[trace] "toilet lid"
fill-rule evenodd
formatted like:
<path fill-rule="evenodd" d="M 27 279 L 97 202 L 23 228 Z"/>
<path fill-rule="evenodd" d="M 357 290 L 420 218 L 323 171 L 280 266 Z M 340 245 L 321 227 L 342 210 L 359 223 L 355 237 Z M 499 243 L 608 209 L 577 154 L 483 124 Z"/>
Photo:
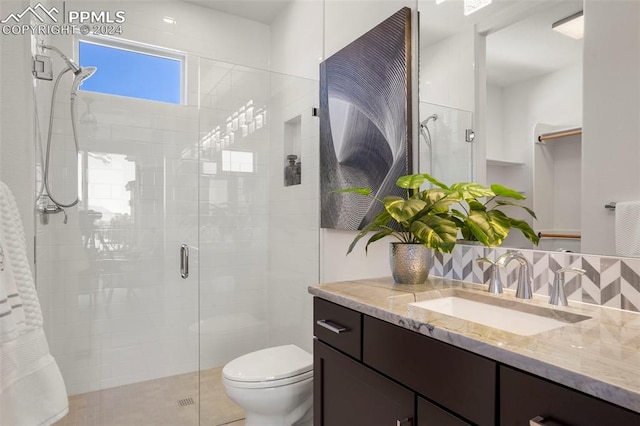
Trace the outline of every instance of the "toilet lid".
<path fill-rule="evenodd" d="M 230 380 L 244 382 L 257 382 L 272 381 L 299 375 L 312 370 L 313 363 L 313 359 L 312 355 L 294 345 L 285 345 L 261 350 L 247 354 L 235 359 L 227 364 L 223 369 L 223 373 L 224 377 Z"/>

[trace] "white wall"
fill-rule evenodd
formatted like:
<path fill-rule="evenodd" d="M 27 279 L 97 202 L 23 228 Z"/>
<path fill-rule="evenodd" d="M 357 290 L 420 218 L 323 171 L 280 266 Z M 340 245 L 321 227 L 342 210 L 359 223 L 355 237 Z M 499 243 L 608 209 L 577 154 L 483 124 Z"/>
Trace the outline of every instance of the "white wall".
<path fill-rule="evenodd" d="M 319 81 L 319 65 L 323 58 L 323 25 L 324 1 L 294 0 L 285 7 L 270 25 L 270 70 L 276 72 Z"/>
<path fill-rule="evenodd" d="M 584 110 L 583 167 L 586 172 L 583 177 L 582 212 L 582 224 L 589 224 L 583 228 L 582 251 L 588 253 L 615 253 L 614 238 L 614 213 L 602 208 L 607 202 L 640 200 L 640 143 L 640 48 L 640 3 L 633 1 L 608 1 L 585 0 L 584 75 Z"/>
<path fill-rule="evenodd" d="M 9 186 L 16 200 L 25 230 L 28 256 L 33 261 L 33 241 L 34 229 L 33 210 L 34 176 L 33 171 L 34 155 L 33 132 L 33 98 L 30 77 L 32 68 L 31 53 L 31 42 L 28 37 L 4 35 L 0 39 L 0 54 L 3 58 L 0 62 L 0 98 L 2 102 L 0 108 L 1 123 L 0 128 L 0 180 Z M 28 1 L 1 1 L 0 6 L 0 16 L 4 17 L 12 12 L 20 12 L 28 5 Z"/>
<path fill-rule="evenodd" d="M 486 127 L 487 131 L 486 140 L 486 155 L 488 159 L 497 160 L 506 160 L 503 133 L 503 88 L 495 85 L 487 85 L 487 103 L 486 107 L 487 111 L 486 116 L 487 123 Z"/>
<path fill-rule="evenodd" d="M 287 5 L 271 24 L 270 67 L 272 71 L 270 88 L 272 109 L 270 136 L 272 141 L 269 154 L 269 268 L 270 274 L 268 292 L 268 344 L 272 346 L 293 343 L 308 351 L 312 352 L 312 299 L 307 290 L 308 286 L 318 282 L 319 258 L 319 150 L 319 117 L 312 117 L 312 109 L 319 106 L 318 93 L 319 64 L 323 55 L 323 1 L 296 0 Z M 283 172 L 286 154 L 297 154 L 302 165 L 301 185 L 284 186 Z M 285 122 L 298 119 L 299 143 L 296 152 L 287 151 L 295 144 L 289 143 L 285 135 Z"/>
<path fill-rule="evenodd" d="M 474 112 L 475 92 L 475 82 L 474 53 L 475 45 L 473 28 L 469 28 L 429 46 L 420 49 L 420 72 L 419 97 L 421 102 L 428 102 Z"/>
<path fill-rule="evenodd" d="M 572 151 L 575 155 L 565 155 L 563 163 L 567 169 L 559 166 L 558 177 L 558 185 L 535 185 L 534 169 L 535 127 L 538 122 L 565 128 L 580 127 L 582 120 L 582 64 L 576 64 L 565 69 L 528 80 L 504 88 L 488 87 L 488 106 L 501 109 L 502 114 L 496 117 L 494 111 L 490 111 L 488 123 L 488 134 L 499 136 L 489 141 L 489 151 L 499 159 L 523 164 L 510 167 L 487 165 L 487 183 L 499 183 L 523 192 L 527 199 L 524 203 L 535 210 L 537 205 L 548 206 L 553 212 L 554 200 L 564 200 L 562 206 L 556 206 L 563 216 L 569 208 L 568 216 L 575 218 L 579 216 L 579 200 L 580 188 L 574 184 L 579 179 L 580 151 Z M 504 245 L 512 247 L 526 247 L 530 245 L 515 231 Z M 556 225 L 565 229 L 579 229 L 579 220 L 571 221 L 564 216 Z M 569 169 L 574 171 L 575 179 L 568 179 L 561 176 Z M 529 219 L 527 213 L 521 214 L 516 208 L 510 212 L 524 219 Z M 568 222 L 576 222 L 576 227 L 568 228 Z M 501 136 L 502 140 L 500 145 L 495 143 Z M 538 225 L 534 223 L 534 229 L 538 230 Z M 540 207 L 544 211 L 548 208 Z"/>

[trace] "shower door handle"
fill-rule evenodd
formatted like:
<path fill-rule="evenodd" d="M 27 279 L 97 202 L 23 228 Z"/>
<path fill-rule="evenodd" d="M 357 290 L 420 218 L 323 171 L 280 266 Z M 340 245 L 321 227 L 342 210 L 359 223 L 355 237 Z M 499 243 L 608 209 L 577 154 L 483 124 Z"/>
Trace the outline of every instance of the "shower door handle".
<path fill-rule="evenodd" d="M 189 249 L 188 245 L 184 244 L 181 246 L 180 253 L 180 269 L 181 277 L 184 279 L 188 278 L 189 274 Z"/>

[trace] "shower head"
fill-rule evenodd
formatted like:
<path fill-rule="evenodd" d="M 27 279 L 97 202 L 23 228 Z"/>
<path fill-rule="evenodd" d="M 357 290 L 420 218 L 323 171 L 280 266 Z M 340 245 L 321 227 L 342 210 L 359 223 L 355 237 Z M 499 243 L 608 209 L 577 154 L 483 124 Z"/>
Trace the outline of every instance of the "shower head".
<path fill-rule="evenodd" d="M 67 57 L 64 53 L 54 46 L 42 44 L 42 46 L 41 44 L 42 49 L 47 49 L 55 51 L 66 63 L 73 73 L 77 75 L 82 71 L 81 67 L 74 62 L 71 58 Z"/>
<path fill-rule="evenodd" d="M 438 115 L 436 114 L 432 114 L 432 115 L 428 117 L 420 123 L 420 124 L 421 127 L 425 127 L 428 123 L 431 120 L 435 121 L 438 119 Z"/>
<path fill-rule="evenodd" d="M 71 93 L 75 94 L 82 82 L 90 77 L 97 71 L 97 67 L 82 67 L 79 71 L 75 76 L 73 81 Z"/>
<path fill-rule="evenodd" d="M 427 146 L 431 147 L 432 142 L 431 138 L 431 134 L 429 129 L 427 125 L 430 120 L 436 121 L 438 119 L 438 115 L 434 113 L 421 122 L 420 123 L 420 131 L 427 145 Z"/>

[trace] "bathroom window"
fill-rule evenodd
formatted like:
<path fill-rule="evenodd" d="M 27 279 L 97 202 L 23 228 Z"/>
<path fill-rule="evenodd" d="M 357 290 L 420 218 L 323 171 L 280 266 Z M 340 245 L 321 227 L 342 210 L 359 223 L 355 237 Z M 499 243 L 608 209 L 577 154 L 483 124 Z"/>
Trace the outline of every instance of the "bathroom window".
<path fill-rule="evenodd" d="M 176 104 L 185 104 L 184 92 L 185 56 L 174 51 L 110 40 L 80 40 L 78 47 L 80 67 L 93 66 L 97 67 L 97 72 L 89 79 L 85 80 L 81 86 L 81 90 Z"/>
<path fill-rule="evenodd" d="M 251 152 L 224 150 L 222 152 L 222 169 L 223 171 L 252 173 L 254 170 L 253 153 Z"/>

